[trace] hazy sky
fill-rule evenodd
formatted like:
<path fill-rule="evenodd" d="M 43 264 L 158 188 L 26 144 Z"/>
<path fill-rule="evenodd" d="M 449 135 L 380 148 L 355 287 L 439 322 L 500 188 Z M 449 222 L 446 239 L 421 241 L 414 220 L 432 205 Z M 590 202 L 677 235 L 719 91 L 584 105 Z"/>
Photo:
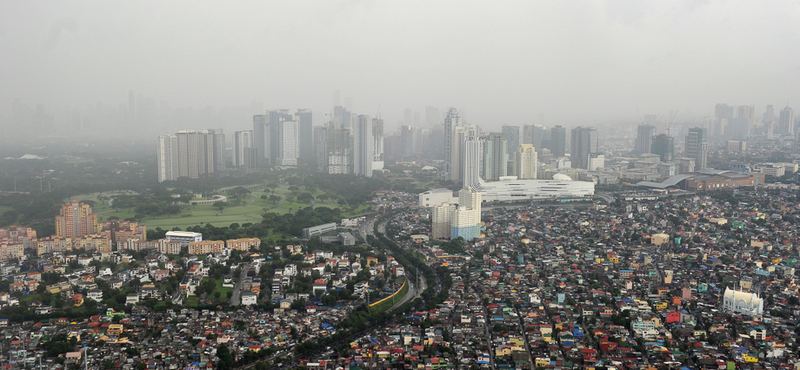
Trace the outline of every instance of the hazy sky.
<path fill-rule="evenodd" d="M 309 108 L 329 112 L 335 90 L 353 99 L 355 112 L 373 115 L 379 110 L 389 123 L 400 121 L 406 106 L 424 113 L 424 105 L 462 107 L 469 122 L 492 126 L 533 123 L 542 112 L 547 124 L 589 124 L 616 119 L 637 120 L 637 108 L 641 114 L 680 110 L 681 116 L 713 114 L 714 103 L 754 104 L 759 115 L 767 104 L 800 106 L 800 3 L 777 1 L 480 1 L 423 1 L 0 1 L 0 116 L 9 116 L 14 97 L 29 104 L 41 103 L 49 107 L 82 106 L 96 102 L 126 103 L 129 89 L 175 106 L 249 106 L 254 99 L 268 108 Z"/>

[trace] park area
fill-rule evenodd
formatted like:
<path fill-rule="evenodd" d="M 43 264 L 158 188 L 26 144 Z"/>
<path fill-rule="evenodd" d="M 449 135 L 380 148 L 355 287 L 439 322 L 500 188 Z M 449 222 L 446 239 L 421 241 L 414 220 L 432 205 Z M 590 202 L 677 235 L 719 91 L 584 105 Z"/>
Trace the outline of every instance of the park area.
<path fill-rule="evenodd" d="M 366 213 L 367 205 L 349 206 L 343 198 L 317 188 L 311 188 L 283 183 L 274 184 L 255 184 L 250 186 L 220 189 L 211 193 L 225 195 L 228 201 L 211 204 L 191 204 L 195 201 L 201 201 L 212 197 L 194 198 L 190 201 L 181 204 L 177 213 L 158 215 L 150 215 L 137 212 L 136 204 L 115 205 L 116 198 L 135 196 L 139 195 L 130 191 L 121 191 L 81 194 L 72 198 L 91 205 L 94 213 L 98 214 L 98 221 L 102 222 L 112 218 L 136 220 L 149 227 L 166 229 L 179 228 L 184 229 L 192 226 L 209 224 L 219 227 L 228 226 L 235 223 L 240 224 L 261 222 L 264 213 L 273 213 L 279 215 L 294 213 L 309 206 L 315 208 L 326 207 L 331 209 L 340 208 L 345 217 L 354 217 Z"/>

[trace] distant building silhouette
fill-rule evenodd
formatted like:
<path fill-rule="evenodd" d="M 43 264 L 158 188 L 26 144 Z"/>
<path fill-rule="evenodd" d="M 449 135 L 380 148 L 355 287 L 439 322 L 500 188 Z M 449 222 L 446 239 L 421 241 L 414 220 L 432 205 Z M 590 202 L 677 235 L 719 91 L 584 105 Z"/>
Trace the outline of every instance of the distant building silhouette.
<path fill-rule="evenodd" d="M 598 153 L 599 138 L 597 130 L 593 128 L 583 127 L 580 126 L 573 129 L 571 135 L 571 150 L 570 158 L 573 168 L 577 168 L 588 169 L 590 155 Z"/>
<path fill-rule="evenodd" d="M 550 149 L 554 157 L 562 157 L 566 155 L 566 128 L 558 125 L 551 129 L 550 145 L 549 149 Z"/>

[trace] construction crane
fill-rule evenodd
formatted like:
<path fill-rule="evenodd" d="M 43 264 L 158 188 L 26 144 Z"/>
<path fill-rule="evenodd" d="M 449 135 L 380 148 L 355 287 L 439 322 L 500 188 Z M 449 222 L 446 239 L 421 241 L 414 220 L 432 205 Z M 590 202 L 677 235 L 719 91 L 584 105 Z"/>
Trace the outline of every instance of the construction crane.
<path fill-rule="evenodd" d="M 677 109 L 676 111 L 672 112 L 672 115 L 668 124 L 667 123 L 666 132 L 667 136 L 670 136 L 670 128 L 674 121 L 678 113 Z"/>

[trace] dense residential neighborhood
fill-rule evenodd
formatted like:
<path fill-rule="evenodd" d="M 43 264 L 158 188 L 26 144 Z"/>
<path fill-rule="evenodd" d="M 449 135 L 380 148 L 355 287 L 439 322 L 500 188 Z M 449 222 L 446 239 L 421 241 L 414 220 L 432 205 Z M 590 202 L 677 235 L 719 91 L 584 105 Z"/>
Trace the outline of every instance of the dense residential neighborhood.
<path fill-rule="evenodd" d="M 794 279 L 797 262 L 795 219 L 800 214 L 794 194 L 780 188 L 766 187 L 732 194 L 657 193 L 641 191 L 614 194 L 614 201 L 570 205 L 491 206 L 483 209 L 481 236 L 471 241 L 430 239 L 430 208 L 418 207 L 415 193 L 378 192 L 375 207 L 386 216 L 349 222 L 351 234 L 390 234 L 398 250 L 412 251 L 448 281 L 443 301 L 430 307 L 413 306 L 353 336 L 337 336 L 349 315 L 401 292 L 406 283 L 414 287 L 406 301 L 434 283 L 414 274 L 419 266 L 404 266 L 372 235 L 353 246 L 322 244 L 315 238 L 288 245 L 249 244 L 247 250 L 227 248 L 245 241 L 195 242 L 221 246 L 206 254 L 162 254 L 157 247 L 104 253 L 84 250 L 42 253 L 4 262 L 5 287 L 0 296 L 4 355 L 10 365 L 42 361 L 50 366 L 84 365 L 87 345 L 90 365 L 95 368 L 143 368 L 226 367 L 243 365 L 324 368 L 615 368 L 792 369 L 800 363 L 797 350 L 798 287 Z M 313 346 L 335 336 L 340 340 L 327 347 Z"/>

